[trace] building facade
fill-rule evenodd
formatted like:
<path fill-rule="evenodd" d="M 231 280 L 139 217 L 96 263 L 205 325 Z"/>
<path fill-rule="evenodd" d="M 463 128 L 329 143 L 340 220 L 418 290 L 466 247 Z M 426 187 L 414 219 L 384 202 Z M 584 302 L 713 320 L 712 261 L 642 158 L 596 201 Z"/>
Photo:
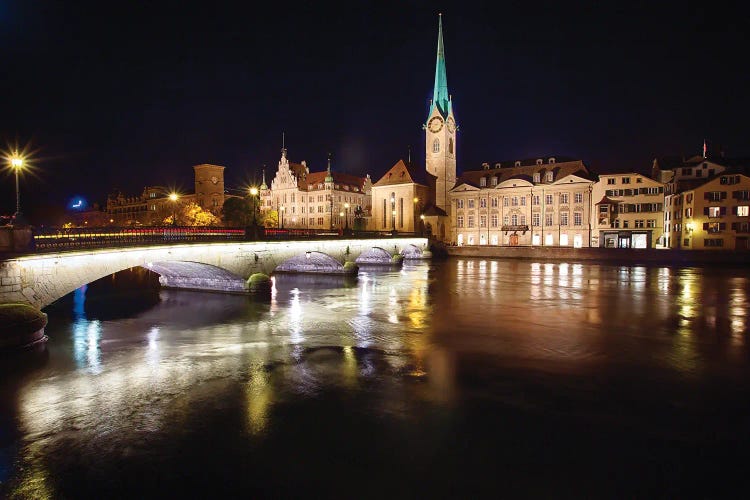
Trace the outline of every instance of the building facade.
<path fill-rule="evenodd" d="M 732 250 L 746 251 L 750 249 L 749 239 L 750 233 L 750 177 L 745 173 L 725 169 L 722 173 L 694 188 L 672 195 L 665 227 L 669 236 L 667 242 L 669 248 L 693 249 Z"/>
<path fill-rule="evenodd" d="M 279 228 L 298 228 L 322 230 L 341 230 L 361 225 L 364 229 L 365 220 L 369 215 L 371 207 L 371 195 L 372 183 L 369 175 L 362 177 L 332 171 L 330 156 L 327 171 L 311 172 L 305 161 L 295 163 L 288 161 L 286 148 L 282 148 L 281 158 L 269 188 L 265 183 L 265 171 L 259 195 L 262 215 L 275 210 Z"/>
<path fill-rule="evenodd" d="M 191 194 L 179 194 L 177 201 L 170 199 L 170 190 L 161 186 L 146 186 L 140 196 L 126 196 L 119 192 L 108 195 L 106 207 L 106 213 L 111 225 L 122 226 L 161 225 L 169 217 L 173 215 L 179 206 L 194 203 L 220 217 L 224 202 L 227 197 L 224 192 L 224 171 L 225 167 L 211 164 L 201 164 L 193 167 L 195 192 Z"/>
<path fill-rule="evenodd" d="M 663 220 L 664 200 L 664 184 L 638 173 L 637 172 L 600 175 L 593 189 L 594 210 L 592 211 L 594 232 L 591 245 L 607 248 L 653 248 L 662 247 L 664 242 L 664 224 Z"/>
<path fill-rule="evenodd" d="M 483 165 L 481 169 L 465 171 L 450 192 L 451 212 L 451 243 L 457 245 L 487 245 L 516 246 L 523 245 L 589 247 L 592 238 L 591 213 L 592 190 L 594 182 L 588 170 L 581 160 L 551 158 L 522 160 Z"/>

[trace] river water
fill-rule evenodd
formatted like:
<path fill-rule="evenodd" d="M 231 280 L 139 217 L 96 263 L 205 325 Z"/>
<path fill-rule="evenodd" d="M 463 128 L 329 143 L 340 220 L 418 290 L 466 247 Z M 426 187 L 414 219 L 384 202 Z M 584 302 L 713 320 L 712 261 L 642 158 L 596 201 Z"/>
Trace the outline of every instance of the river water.
<path fill-rule="evenodd" d="M 152 497 L 169 495 L 266 497 L 317 496 L 353 498 L 547 496 L 563 497 L 728 496 L 743 483 L 750 441 L 750 358 L 748 349 L 750 269 L 645 267 L 504 260 L 455 259 L 406 265 L 400 271 L 362 270 L 358 278 L 277 276 L 270 302 L 239 296 L 159 289 L 154 274 L 134 269 L 88 285 L 49 307 L 48 343 L 44 351 L 3 358 L 0 387 L 0 494 L 14 498 Z"/>

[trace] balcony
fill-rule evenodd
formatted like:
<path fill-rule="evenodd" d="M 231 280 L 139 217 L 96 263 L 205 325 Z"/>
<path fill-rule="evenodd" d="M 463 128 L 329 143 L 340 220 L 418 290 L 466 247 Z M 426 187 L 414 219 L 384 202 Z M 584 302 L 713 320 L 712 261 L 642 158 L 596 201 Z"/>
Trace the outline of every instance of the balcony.
<path fill-rule="evenodd" d="M 502 225 L 501 230 L 507 234 L 509 232 L 520 232 L 524 233 L 529 230 L 529 226 L 527 225 Z"/>

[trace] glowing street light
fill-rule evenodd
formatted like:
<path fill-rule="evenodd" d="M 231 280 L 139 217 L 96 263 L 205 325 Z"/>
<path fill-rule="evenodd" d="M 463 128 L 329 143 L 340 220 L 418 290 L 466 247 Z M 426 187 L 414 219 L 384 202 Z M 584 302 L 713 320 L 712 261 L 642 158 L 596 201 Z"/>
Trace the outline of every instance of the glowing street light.
<path fill-rule="evenodd" d="M 16 151 L 10 160 L 10 167 L 14 170 L 15 176 L 16 198 L 16 212 L 14 215 L 14 221 L 19 221 L 19 217 L 21 216 L 20 205 L 19 175 L 19 172 L 23 169 L 24 165 L 24 160 Z"/>
<path fill-rule="evenodd" d="M 282 229 L 284 228 L 283 223 L 283 217 L 285 210 L 285 206 L 281 206 L 280 209 L 280 228 Z"/>
<path fill-rule="evenodd" d="M 173 203 L 173 226 L 176 226 L 176 214 L 177 202 L 179 198 L 179 194 L 173 192 L 169 194 L 169 198 Z"/>
<path fill-rule="evenodd" d="M 348 230 L 348 226 L 349 212 L 350 205 L 349 203 L 345 203 L 344 206 L 346 213 L 345 225 L 345 229 Z"/>
<path fill-rule="evenodd" d="M 256 217 L 257 205 L 256 198 L 259 192 L 258 188 L 252 185 L 249 189 L 249 193 L 251 197 L 252 202 L 253 220 L 253 226 L 257 225 L 256 224 Z"/>

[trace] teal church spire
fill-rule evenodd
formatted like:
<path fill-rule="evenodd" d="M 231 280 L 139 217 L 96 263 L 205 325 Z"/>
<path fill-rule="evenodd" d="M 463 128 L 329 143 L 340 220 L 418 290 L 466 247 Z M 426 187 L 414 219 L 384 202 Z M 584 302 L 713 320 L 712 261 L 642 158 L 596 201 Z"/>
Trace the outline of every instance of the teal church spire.
<path fill-rule="evenodd" d="M 442 19 L 442 14 L 439 14 L 439 26 L 435 75 L 434 87 L 432 105 L 430 111 L 431 115 L 436 105 L 443 118 L 447 117 L 451 109 L 450 95 L 448 91 L 446 67 L 443 40 Z"/>

